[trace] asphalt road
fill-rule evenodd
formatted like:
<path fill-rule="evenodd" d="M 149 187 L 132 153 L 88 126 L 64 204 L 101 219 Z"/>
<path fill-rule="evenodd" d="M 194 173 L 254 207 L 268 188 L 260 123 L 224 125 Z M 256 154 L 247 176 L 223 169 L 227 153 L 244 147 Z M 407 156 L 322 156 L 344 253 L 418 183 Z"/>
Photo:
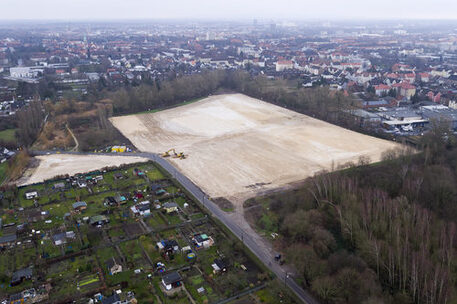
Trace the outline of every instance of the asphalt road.
<path fill-rule="evenodd" d="M 121 154 L 113 153 L 94 153 L 72 152 L 65 152 L 61 154 L 108 155 L 137 156 L 147 158 L 156 162 L 161 166 L 189 192 L 219 220 L 251 250 L 278 278 L 282 282 L 292 290 L 303 303 L 312 304 L 320 303 L 312 297 L 307 291 L 300 287 L 290 275 L 279 264 L 274 261 L 274 253 L 265 251 L 263 247 L 258 244 L 256 240 L 252 238 L 247 234 L 223 211 L 218 206 L 212 202 L 204 192 L 178 170 L 169 162 L 157 154 L 144 152 L 134 153 L 125 153 Z M 41 155 L 54 154 L 59 152 L 53 151 L 33 151 L 32 154 L 37 155 Z"/>

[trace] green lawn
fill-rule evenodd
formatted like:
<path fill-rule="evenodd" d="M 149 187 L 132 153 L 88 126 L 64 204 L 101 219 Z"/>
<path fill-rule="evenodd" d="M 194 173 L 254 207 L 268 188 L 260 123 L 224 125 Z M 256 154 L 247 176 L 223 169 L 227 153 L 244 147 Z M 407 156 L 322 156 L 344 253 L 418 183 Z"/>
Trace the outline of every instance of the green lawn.
<path fill-rule="evenodd" d="M 98 275 L 94 274 L 83 279 L 79 282 L 79 286 L 81 287 L 92 283 L 100 281 Z"/>
<path fill-rule="evenodd" d="M 112 258 L 113 257 L 117 260 L 119 260 L 116 249 L 113 247 L 101 247 L 96 251 L 96 255 L 97 255 L 100 261 L 104 266 L 106 262 L 106 261 Z M 105 267 L 104 270 L 106 270 Z"/>
<path fill-rule="evenodd" d="M 205 216 L 203 213 L 195 213 L 191 215 L 191 219 L 194 220 L 202 218 Z"/>
<path fill-rule="evenodd" d="M 152 228 L 161 228 L 166 226 L 167 225 L 157 212 L 154 212 L 153 215 L 149 216 L 146 221 L 148 225 Z"/>
<path fill-rule="evenodd" d="M 165 178 L 163 174 L 157 169 L 152 169 L 154 170 L 148 170 L 148 172 L 146 173 L 148 177 L 151 181 L 163 179 Z"/>
<path fill-rule="evenodd" d="M 0 183 L 1 185 L 4 180 L 5 180 L 7 176 L 6 177 L 7 166 L 7 162 L 5 162 L 0 164 Z"/>
<path fill-rule="evenodd" d="M 15 266 L 12 261 L 11 257 L 9 253 L 6 252 L 1 255 L 0 256 L 0 273 L 4 274 L 6 275 L 1 278 L 0 279 L 0 284 L 7 285 L 9 285 L 10 279 L 10 277 L 15 270 Z"/>
<path fill-rule="evenodd" d="M 212 288 L 210 286 L 204 279 L 201 275 L 195 275 L 197 276 L 190 277 L 188 280 L 188 284 L 186 284 L 186 287 L 196 302 L 198 303 L 217 302 L 218 298 L 217 294 L 214 293 Z M 197 290 L 197 289 L 201 287 L 202 287 L 206 290 L 203 294 L 199 294 Z"/>
<path fill-rule="evenodd" d="M 182 221 L 178 214 L 176 212 L 172 212 L 174 213 L 164 214 L 165 217 L 168 221 L 169 225 L 175 225 L 181 223 Z"/>
<path fill-rule="evenodd" d="M 183 197 L 178 197 L 174 199 L 174 203 L 175 202 L 182 208 L 184 208 L 184 203 L 186 203 L 186 199 Z"/>
<path fill-rule="evenodd" d="M 281 283 L 277 279 L 268 283 L 266 287 L 254 293 L 259 299 L 261 303 L 296 303 L 294 296 L 290 292 L 279 287 Z"/>
<path fill-rule="evenodd" d="M 134 275 L 134 271 L 132 270 L 128 270 L 112 275 L 108 275 L 106 276 L 108 283 L 110 286 L 114 286 L 121 283 L 122 282 L 127 282 L 132 280 L 132 276 Z"/>
<path fill-rule="evenodd" d="M 16 142 L 16 138 L 15 135 L 16 129 L 5 129 L 7 130 L 0 131 L 0 140 L 2 140 L 8 142 Z"/>
<path fill-rule="evenodd" d="M 61 255 L 62 253 L 61 249 L 57 246 L 50 240 L 43 240 L 38 250 L 40 254 L 46 258 L 53 258 Z"/>
<path fill-rule="evenodd" d="M 125 232 L 120 228 L 113 228 L 115 229 L 110 229 L 108 232 L 109 236 L 113 238 L 125 237 Z"/>
<path fill-rule="evenodd" d="M 35 262 L 37 257 L 36 253 L 35 248 L 31 247 L 33 248 L 17 248 L 18 252 L 20 250 L 21 254 L 20 255 L 16 254 L 12 257 L 15 263 L 15 269 L 19 269 L 27 267 L 31 265 Z"/>
<path fill-rule="evenodd" d="M 41 198 L 43 194 L 45 189 L 45 185 L 43 184 L 36 184 L 38 185 L 33 185 L 25 187 L 19 188 L 18 195 L 18 202 L 20 207 L 24 207 L 25 208 L 33 206 L 34 202 L 34 199 L 29 199 L 28 201 L 25 197 L 25 193 L 33 190 L 34 191 L 38 191 L 39 196 L 38 201 L 41 202 L 47 202 L 48 198 L 47 197 Z"/>
<path fill-rule="evenodd" d="M 122 242 L 119 246 L 121 250 L 124 254 L 127 260 L 127 262 L 133 264 L 131 265 L 137 268 L 143 265 L 137 262 L 142 260 L 143 258 L 143 253 L 141 249 L 138 245 L 138 240 L 131 240 L 133 241 Z"/>

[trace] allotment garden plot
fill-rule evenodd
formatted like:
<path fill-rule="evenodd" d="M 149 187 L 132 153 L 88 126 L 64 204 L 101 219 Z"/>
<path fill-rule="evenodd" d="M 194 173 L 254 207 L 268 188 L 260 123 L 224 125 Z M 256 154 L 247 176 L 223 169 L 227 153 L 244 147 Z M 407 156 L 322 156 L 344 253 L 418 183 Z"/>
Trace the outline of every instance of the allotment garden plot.
<path fill-rule="evenodd" d="M 135 299 L 140 303 L 213 303 L 250 290 L 254 290 L 272 282 L 266 271 L 249 258 L 242 244 L 214 223 L 206 213 L 184 193 L 179 184 L 177 184 L 152 163 L 148 162 L 122 166 L 117 169 L 90 172 L 62 179 L 49 180 L 38 184 L 1 191 L 0 201 L 4 208 L 0 213 L 3 227 L 0 231 L 0 269 L 3 275 L 0 284 L 0 298 L 8 297 L 18 293 L 29 294 L 29 288 L 35 287 L 36 297 L 40 296 L 52 303 L 93 298 L 99 293 L 107 299 L 115 290 L 122 290 L 121 298 L 128 301 Z M 20 278 L 13 284 L 15 276 Z"/>
<path fill-rule="evenodd" d="M 320 170 L 327 169 L 350 162 L 357 162 L 362 156 L 373 161 L 378 161 L 385 150 L 400 147 L 395 143 L 361 134 L 240 94 L 212 96 L 201 101 L 175 108 L 153 113 L 116 117 L 110 120 L 139 150 L 158 153 L 162 153 L 174 147 L 176 153 L 183 152 L 187 159 L 174 158 L 170 157 L 170 161 L 207 193 L 213 197 L 231 197 L 252 195 L 262 190 L 280 187 L 305 178 Z"/>

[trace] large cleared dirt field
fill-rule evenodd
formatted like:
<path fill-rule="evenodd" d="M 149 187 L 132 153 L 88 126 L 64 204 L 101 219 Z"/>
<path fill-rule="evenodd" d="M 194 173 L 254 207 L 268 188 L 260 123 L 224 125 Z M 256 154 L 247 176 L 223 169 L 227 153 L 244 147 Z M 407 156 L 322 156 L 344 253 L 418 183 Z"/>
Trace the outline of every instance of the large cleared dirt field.
<path fill-rule="evenodd" d="M 67 174 L 72 175 L 100 169 L 106 167 L 116 166 L 138 162 L 148 161 L 149 160 L 139 157 L 116 156 L 104 155 L 82 155 L 60 154 L 52 154 L 54 155 L 38 156 L 36 158 L 39 162 L 38 167 L 34 168 L 18 181 L 18 185 L 23 185 L 37 183 L 54 177 L 58 175 L 63 175 Z"/>
<path fill-rule="evenodd" d="M 350 161 L 357 162 L 360 156 L 367 156 L 373 161 L 379 160 L 383 151 L 398 147 L 395 143 L 364 135 L 276 106 L 239 94 L 229 94 L 212 96 L 201 101 L 160 112 L 111 118 L 113 123 L 139 150 L 160 153 L 174 147 L 177 152 L 183 152 L 188 156 L 186 160 L 169 158 L 181 171 L 212 197 L 225 197 L 232 198 L 249 196 L 261 191 L 283 186 L 292 182 L 302 180 L 320 170 L 333 168 Z"/>

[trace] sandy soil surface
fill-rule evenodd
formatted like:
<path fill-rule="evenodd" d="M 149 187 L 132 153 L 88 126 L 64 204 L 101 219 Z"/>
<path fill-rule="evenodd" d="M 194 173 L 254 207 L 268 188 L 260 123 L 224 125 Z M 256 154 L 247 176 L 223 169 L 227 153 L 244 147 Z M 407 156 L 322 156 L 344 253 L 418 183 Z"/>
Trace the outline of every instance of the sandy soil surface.
<path fill-rule="evenodd" d="M 321 170 L 335 168 L 350 161 L 357 162 L 360 156 L 367 156 L 373 161 L 378 161 L 383 151 L 400 147 L 395 143 L 361 134 L 276 106 L 239 94 L 228 94 L 212 96 L 201 101 L 183 106 L 155 113 L 115 117 L 110 120 L 137 148 L 143 151 L 161 153 L 171 148 L 175 148 L 177 152 L 184 152 L 188 157 L 184 160 L 169 158 L 173 163 L 187 176 L 212 197 L 245 198 L 267 190 L 274 189 L 306 178 Z"/>
<path fill-rule="evenodd" d="M 115 156 L 93 155 L 81 155 L 59 154 L 51 154 L 53 155 L 39 156 L 35 158 L 39 161 L 38 165 L 27 173 L 16 183 L 19 185 L 23 185 L 41 182 L 56 176 L 65 174 L 74 175 L 74 174 L 88 172 L 110 166 L 118 166 L 124 164 L 147 161 L 148 159 L 137 157 Z"/>

